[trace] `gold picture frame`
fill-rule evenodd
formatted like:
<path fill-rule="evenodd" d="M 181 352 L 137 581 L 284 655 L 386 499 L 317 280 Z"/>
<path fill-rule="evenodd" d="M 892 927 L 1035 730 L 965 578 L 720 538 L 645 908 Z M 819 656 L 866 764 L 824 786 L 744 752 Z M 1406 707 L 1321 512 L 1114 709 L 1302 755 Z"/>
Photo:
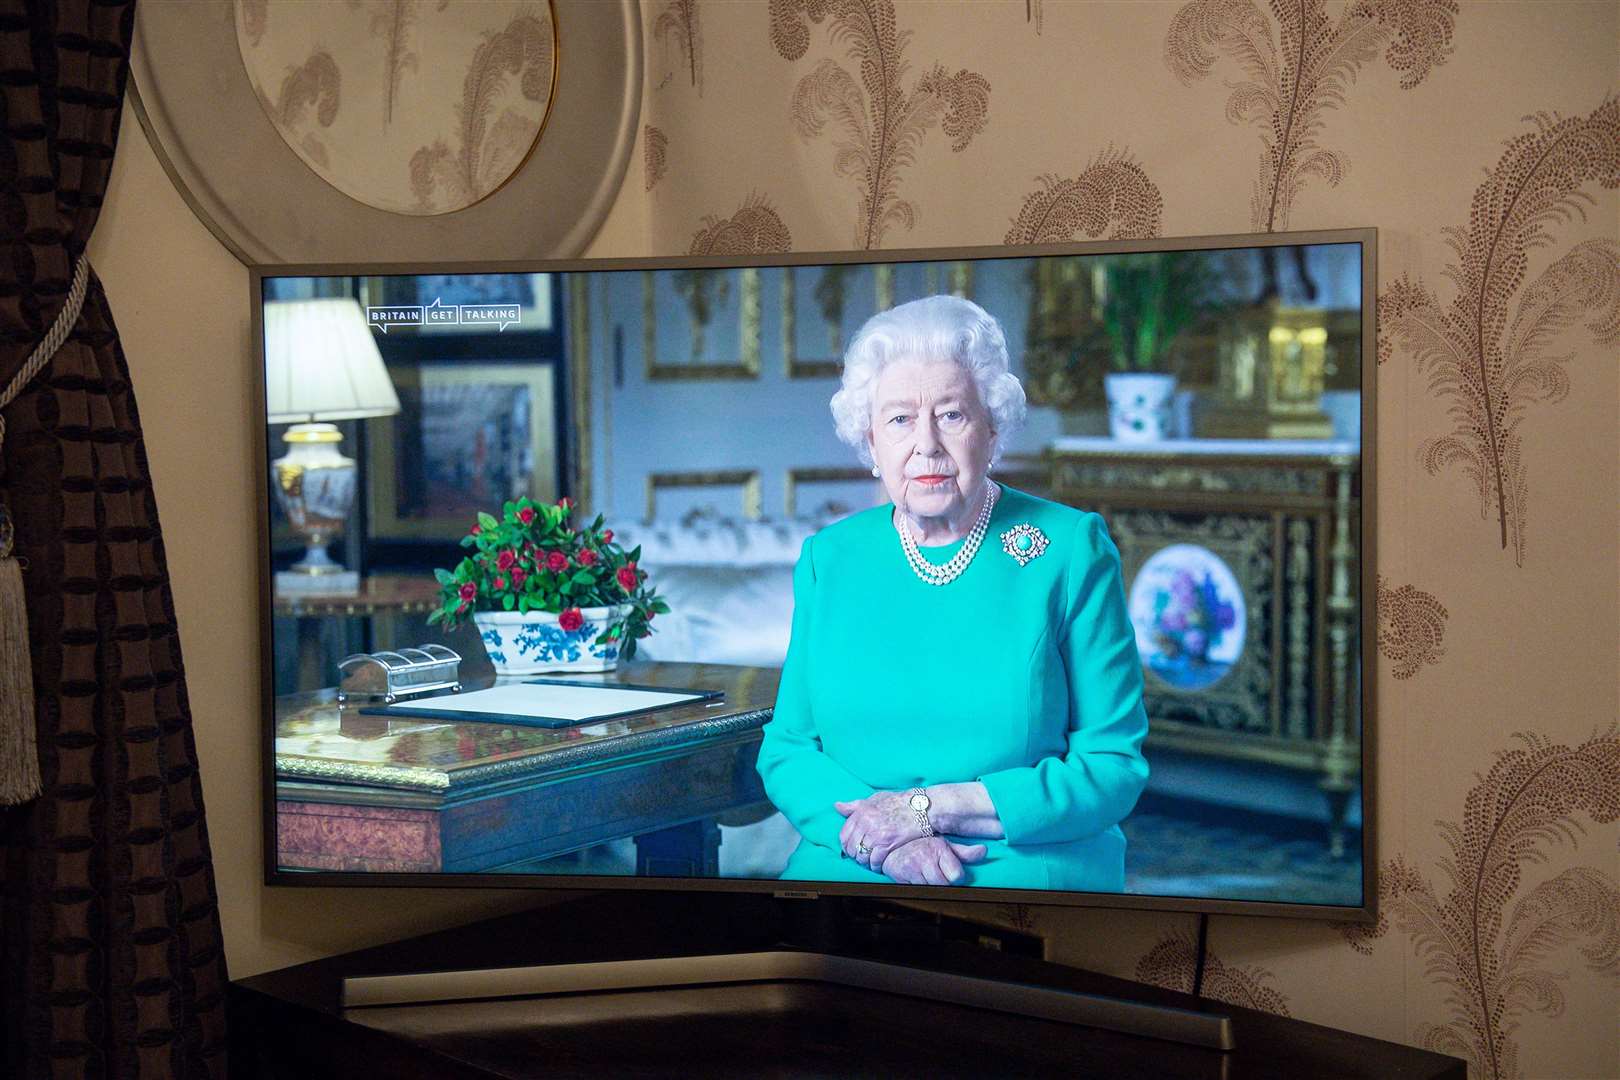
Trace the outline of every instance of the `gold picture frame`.
<path fill-rule="evenodd" d="M 556 501 L 557 368 L 548 364 L 451 364 L 395 367 L 389 372 L 401 397 L 402 411 L 395 417 L 371 423 L 366 460 L 368 485 L 367 526 L 369 540 L 451 541 L 465 534 L 478 513 L 524 494 L 538 502 Z M 517 408 L 517 390 L 527 392 L 527 427 L 518 446 L 486 447 L 482 464 L 476 460 L 465 478 L 446 478 L 432 443 L 444 442 L 422 427 L 429 395 L 444 399 L 433 406 L 440 427 L 478 431 L 498 421 L 491 410 Z M 458 400 L 457 389 L 479 393 L 480 398 Z M 403 490 L 407 479 L 416 487 L 413 495 Z M 409 462 L 416 471 L 410 476 L 401 475 Z M 459 410 L 458 419 L 448 419 L 447 410 Z M 415 443 L 401 445 L 402 432 Z"/>
<path fill-rule="evenodd" d="M 695 268 L 643 273 L 643 301 L 642 316 L 645 374 L 648 381 L 739 379 L 758 379 L 761 368 L 761 277 L 759 268 Z M 689 330 L 693 355 L 702 355 L 711 315 L 705 311 L 716 293 L 725 294 L 734 286 L 737 291 L 739 357 L 734 361 L 712 362 L 701 361 L 679 362 L 660 358 L 657 316 L 657 297 L 660 274 L 666 274 L 675 287 L 686 289 L 690 315 Z"/>
<path fill-rule="evenodd" d="M 656 521 L 657 497 L 659 490 L 677 488 L 706 487 L 742 487 L 741 498 L 744 518 L 758 521 L 763 515 L 762 483 L 758 469 L 724 470 L 650 473 L 645 477 L 645 522 Z"/>
<path fill-rule="evenodd" d="M 841 320 L 835 326 L 830 317 L 832 312 L 841 310 L 844 291 L 841 280 L 832 282 L 827 295 L 820 297 L 823 325 L 829 332 L 829 356 L 805 357 L 798 352 L 799 299 L 798 271 L 803 270 L 821 271 L 822 279 L 814 291 L 819 295 L 827 285 L 829 273 L 840 275 L 863 268 L 830 263 L 822 266 L 782 267 L 780 275 L 780 310 L 781 344 L 785 375 L 790 379 L 836 378 L 841 374 L 845 333 Z M 905 295 L 906 300 L 936 293 L 943 288 L 955 295 L 971 299 L 973 280 L 973 264 L 963 261 L 923 263 L 924 284 L 917 296 Z M 894 265 L 874 265 L 872 271 L 873 313 L 893 307 L 897 300 L 897 283 Z"/>
<path fill-rule="evenodd" d="M 822 483 L 851 483 L 864 481 L 878 486 L 879 480 L 871 475 L 870 470 L 857 467 L 799 467 L 786 470 L 784 488 L 784 507 L 787 518 L 791 519 L 797 517 L 800 511 L 798 504 L 801 486 Z"/>

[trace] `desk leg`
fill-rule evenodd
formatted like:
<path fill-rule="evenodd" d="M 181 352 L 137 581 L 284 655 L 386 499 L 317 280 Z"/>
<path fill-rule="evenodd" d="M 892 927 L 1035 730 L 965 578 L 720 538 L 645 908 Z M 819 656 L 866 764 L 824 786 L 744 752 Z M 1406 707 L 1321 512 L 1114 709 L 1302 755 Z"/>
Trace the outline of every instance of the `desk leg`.
<path fill-rule="evenodd" d="M 716 877 L 718 873 L 719 827 L 711 817 L 640 835 L 635 838 L 638 876 Z"/>
<path fill-rule="evenodd" d="M 300 616 L 296 619 L 298 642 L 298 691 L 307 691 L 337 685 L 337 672 L 329 676 L 325 669 L 325 650 L 322 638 L 322 618 L 313 616 Z"/>

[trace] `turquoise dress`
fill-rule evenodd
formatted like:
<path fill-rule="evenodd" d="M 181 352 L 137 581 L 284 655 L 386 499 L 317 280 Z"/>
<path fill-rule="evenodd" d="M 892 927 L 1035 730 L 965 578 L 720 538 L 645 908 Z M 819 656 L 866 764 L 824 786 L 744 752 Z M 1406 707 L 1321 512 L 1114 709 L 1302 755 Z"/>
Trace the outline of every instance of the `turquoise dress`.
<path fill-rule="evenodd" d="M 909 568 L 887 504 L 849 516 L 805 540 L 795 571 L 791 637 L 773 717 L 765 726 L 757 764 L 767 795 L 802 836 L 782 877 L 835 882 L 892 883 L 840 854 L 838 836 L 844 820 L 832 803 L 923 785 L 981 780 L 1002 822 L 1005 839 L 949 838 L 989 846 L 987 860 L 966 867 L 965 884 L 1027 889 L 1123 892 L 1125 840 L 1118 824 L 1132 809 L 1149 775 L 1140 747 L 1148 729 L 1141 662 L 1126 607 L 1119 554 L 1100 516 L 1003 487 L 982 546 L 964 573 L 944 587 L 926 584 Z M 1003 550 L 1001 534 L 1019 523 L 1033 525 L 1049 540 L 1045 552 L 1023 566 Z M 931 563 L 943 564 L 961 548 L 961 541 L 921 549 Z"/>

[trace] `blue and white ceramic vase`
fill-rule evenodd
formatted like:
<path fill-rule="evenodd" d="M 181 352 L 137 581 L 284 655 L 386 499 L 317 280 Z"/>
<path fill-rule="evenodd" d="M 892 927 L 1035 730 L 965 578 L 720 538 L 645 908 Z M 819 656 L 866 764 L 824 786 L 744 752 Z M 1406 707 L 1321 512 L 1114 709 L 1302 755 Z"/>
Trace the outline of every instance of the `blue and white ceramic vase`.
<path fill-rule="evenodd" d="M 606 671 L 617 667 L 621 642 L 615 640 L 598 645 L 594 642 L 608 627 L 628 614 L 631 605 L 582 608 L 583 624 L 575 630 L 563 630 L 560 614 L 540 612 L 475 612 L 473 619 L 497 676 Z"/>

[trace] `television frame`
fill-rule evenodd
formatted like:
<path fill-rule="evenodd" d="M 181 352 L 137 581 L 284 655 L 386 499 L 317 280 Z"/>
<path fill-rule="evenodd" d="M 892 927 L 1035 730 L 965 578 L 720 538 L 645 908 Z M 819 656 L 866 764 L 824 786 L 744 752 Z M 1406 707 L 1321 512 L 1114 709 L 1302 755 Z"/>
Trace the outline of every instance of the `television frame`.
<path fill-rule="evenodd" d="M 1370 923 L 1377 917 L 1378 869 L 1376 858 L 1376 573 L 1377 231 L 1376 227 L 1249 234 L 1225 234 L 1026 245 L 1000 245 L 738 255 L 687 255 L 478 262 L 259 264 L 249 267 L 250 328 L 255 365 L 252 425 L 266 424 L 265 369 L 262 308 L 266 278 L 505 273 L 584 273 L 709 268 L 720 269 L 1008 259 L 1356 243 L 1361 244 L 1361 410 L 1359 534 L 1361 823 L 1362 903 L 1358 906 L 1233 899 L 977 887 L 790 881 L 750 878 L 690 878 L 596 875 L 309 871 L 285 870 L 276 866 L 275 688 L 268 437 L 254 437 L 259 560 L 262 846 L 263 882 L 272 886 L 591 890 L 755 892 L 783 898 L 860 897 L 905 901 L 969 902 L 1259 916 Z M 573 425 L 566 435 L 567 459 L 576 479 L 584 466 Z M 581 390 L 568 380 L 569 413 L 579 405 Z M 581 369 L 572 354 L 566 363 L 570 374 Z M 570 349 L 575 328 L 567 326 Z"/>

